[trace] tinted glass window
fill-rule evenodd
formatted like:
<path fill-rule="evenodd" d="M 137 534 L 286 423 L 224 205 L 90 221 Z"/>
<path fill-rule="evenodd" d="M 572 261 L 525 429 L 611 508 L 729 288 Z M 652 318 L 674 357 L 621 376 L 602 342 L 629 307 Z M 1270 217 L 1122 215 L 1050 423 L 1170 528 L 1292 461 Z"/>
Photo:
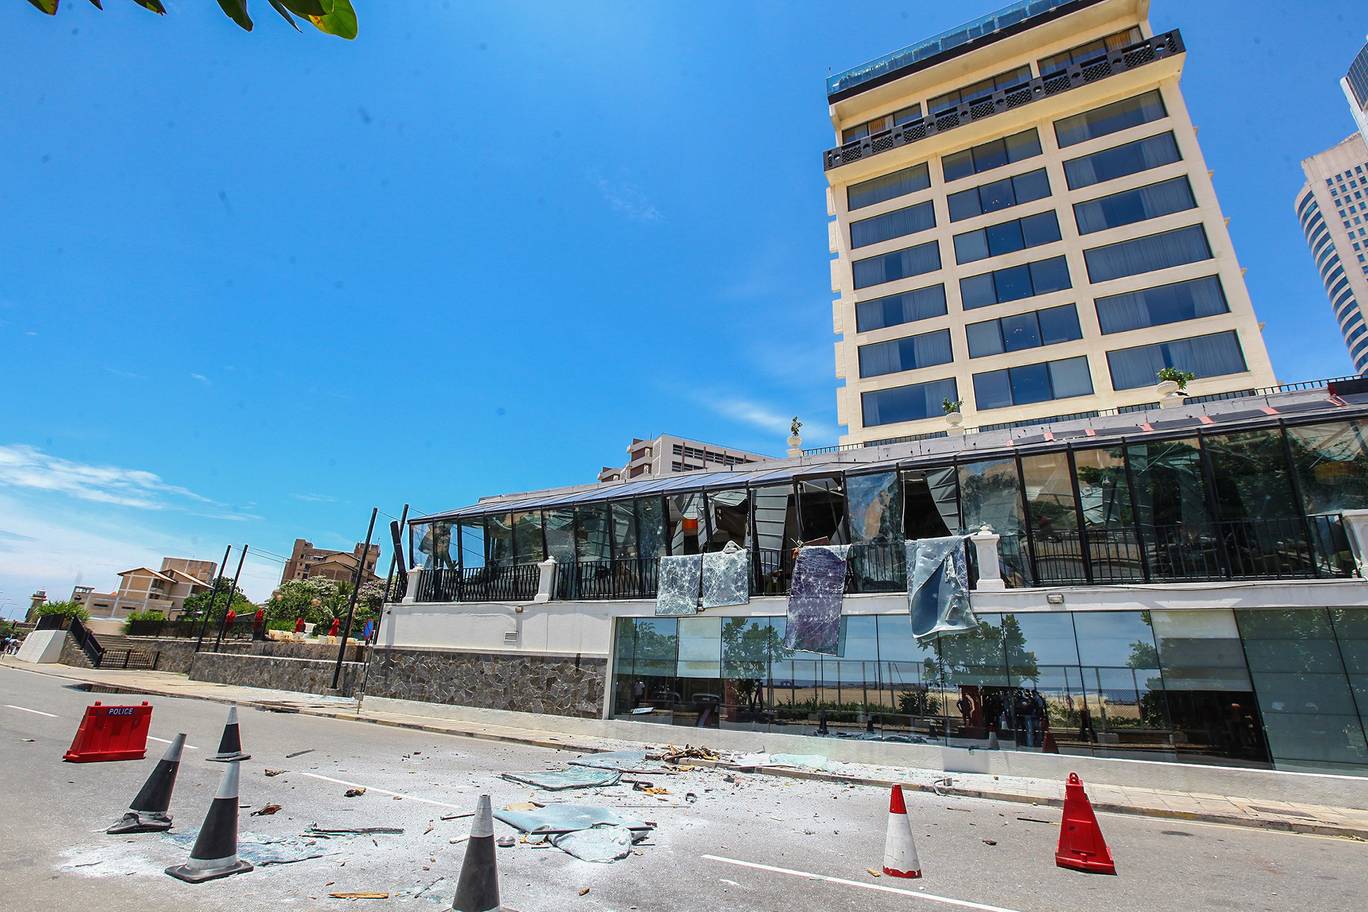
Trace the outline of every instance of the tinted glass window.
<path fill-rule="evenodd" d="M 1051 259 L 1039 261 L 1030 265 L 1035 294 L 1042 294 L 1054 291 L 1067 289 L 1071 287 L 1066 260 L 1062 255 Z"/>
<path fill-rule="evenodd" d="M 1017 366 L 1007 369 L 974 374 L 975 400 L 978 409 L 990 409 L 1090 394 L 1092 390 L 1086 357 L 1081 357 Z"/>
<path fill-rule="evenodd" d="M 1162 368 L 1171 367 L 1192 372 L 1199 378 L 1244 372 L 1247 366 L 1235 331 L 1228 332 L 1141 346 L 1109 352 L 1108 359 L 1114 388 L 1118 390 L 1151 386 L 1157 383 L 1156 373 Z"/>
<path fill-rule="evenodd" d="M 855 288 L 861 288 L 937 270 L 941 266 L 938 244 L 933 241 L 918 246 L 867 259 L 853 261 L 853 273 Z"/>
<path fill-rule="evenodd" d="M 963 278 L 960 282 L 963 308 L 970 309 L 1069 288 L 1070 284 L 1065 258 L 1061 256 L 1050 259 L 1004 269 L 982 275 Z"/>
<path fill-rule="evenodd" d="M 1075 204 L 1074 209 L 1076 221 L 1081 235 L 1133 223 L 1195 208 L 1196 202 L 1186 176 L 1114 194 L 1094 200 Z"/>
<path fill-rule="evenodd" d="M 968 325 L 966 330 L 971 358 L 1080 339 L 1081 333 L 1074 304 L 1056 307 Z"/>
<path fill-rule="evenodd" d="M 962 305 L 965 309 L 972 309 L 991 305 L 997 303 L 993 273 L 986 274 L 965 278 L 960 281 L 960 286 Z"/>
<path fill-rule="evenodd" d="M 1057 121 L 1055 127 L 1058 143 L 1062 148 L 1165 117 L 1167 113 L 1159 92 L 1155 90 L 1144 94 L 1110 104 Z"/>
<path fill-rule="evenodd" d="M 1033 128 L 1002 139 L 995 140 L 942 157 L 943 177 L 947 182 L 1041 154 L 1038 132 Z"/>
<path fill-rule="evenodd" d="M 1011 380 L 1014 404 L 1027 404 L 1051 399 L 1050 372 L 1047 364 L 1033 364 L 1012 368 L 1009 372 Z"/>
<path fill-rule="evenodd" d="M 1093 391 L 1086 358 L 1079 357 L 1050 362 L 1050 376 L 1054 399 L 1091 394 Z"/>
<path fill-rule="evenodd" d="M 1194 226 L 1096 248 L 1084 251 L 1090 280 L 1097 282 L 1210 259 L 1212 254 L 1202 225 Z"/>
<path fill-rule="evenodd" d="M 1041 310 L 1036 312 L 1039 321 L 1042 344 L 1049 344 L 1080 339 L 1082 335 L 1076 309 L 1073 304 Z"/>
<path fill-rule="evenodd" d="M 851 247 L 857 248 L 908 235 L 934 227 L 935 219 L 932 203 L 928 201 L 920 204 L 886 213 L 867 219 L 851 222 L 850 227 Z"/>
<path fill-rule="evenodd" d="M 1036 314 L 1032 313 L 1003 317 L 1000 322 L 1004 348 L 1008 352 L 1041 346 L 1041 341 Z"/>
<path fill-rule="evenodd" d="M 862 332 L 916 321 L 946 314 L 947 310 L 943 284 L 858 303 L 856 307 L 857 321 L 857 331 Z"/>
<path fill-rule="evenodd" d="M 945 363 L 952 360 L 949 330 L 939 330 L 934 332 L 883 342 L 860 346 L 858 350 L 860 377 L 868 377 L 901 371 L 912 370 Z"/>
<path fill-rule="evenodd" d="M 966 331 L 970 357 L 979 357 L 1001 353 L 1004 349 L 999 320 L 993 320 L 967 325 Z"/>
<path fill-rule="evenodd" d="M 1199 279 L 1098 298 L 1096 304 L 1101 331 L 1106 334 L 1183 321 L 1228 312 L 1228 307 L 1219 278 L 1211 276 Z"/>
<path fill-rule="evenodd" d="M 1013 404 L 1009 371 L 1004 369 L 996 371 L 974 374 L 973 379 L 976 408 L 982 410 L 1005 407 Z"/>
<path fill-rule="evenodd" d="M 942 403 L 944 399 L 957 400 L 958 396 L 954 379 L 942 380 L 862 393 L 862 408 L 865 427 L 922 419 L 942 414 Z"/>
<path fill-rule="evenodd" d="M 994 281 L 998 301 L 1009 301 L 1029 297 L 1033 294 L 1029 264 L 998 270 L 994 273 Z"/>
<path fill-rule="evenodd" d="M 1064 162 L 1067 185 L 1072 189 L 1078 189 L 1182 160 L 1172 132 L 1167 132 Z"/>
<path fill-rule="evenodd" d="M 942 157 L 943 177 L 946 182 L 969 176 L 975 173 L 973 159 L 972 150 L 962 150 Z"/>
<path fill-rule="evenodd" d="M 930 186 L 929 167 L 925 162 L 917 165 L 851 185 L 847 189 L 848 209 L 853 210 L 928 188 Z"/>

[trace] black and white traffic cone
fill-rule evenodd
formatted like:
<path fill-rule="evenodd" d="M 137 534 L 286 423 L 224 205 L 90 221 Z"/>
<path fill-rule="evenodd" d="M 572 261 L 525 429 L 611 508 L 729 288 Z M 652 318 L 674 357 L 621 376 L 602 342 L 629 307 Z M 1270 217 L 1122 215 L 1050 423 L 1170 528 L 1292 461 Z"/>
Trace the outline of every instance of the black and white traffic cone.
<path fill-rule="evenodd" d="M 184 864 L 167 868 L 164 873 L 188 883 L 199 883 L 253 870 L 252 864 L 239 859 L 237 851 L 239 783 L 240 764 L 232 761 L 226 767 L 217 792 L 198 834 L 188 861 Z"/>
<path fill-rule="evenodd" d="M 167 814 L 186 738 L 185 733 L 179 733 L 175 738 L 131 803 L 130 808 L 119 821 L 108 828 L 106 832 L 110 834 L 121 834 L 169 830 L 172 825 L 172 818 Z"/>
<path fill-rule="evenodd" d="M 217 762 L 230 762 L 246 760 L 250 759 L 250 755 L 242 751 L 236 705 L 230 705 L 226 722 L 217 753 L 206 759 Z"/>
<path fill-rule="evenodd" d="M 501 909 L 498 882 L 498 875 L 491 803 L 489 795 L 481 795 L 478 801 L 452 907 L 455 912 L 496 912 Z"/>

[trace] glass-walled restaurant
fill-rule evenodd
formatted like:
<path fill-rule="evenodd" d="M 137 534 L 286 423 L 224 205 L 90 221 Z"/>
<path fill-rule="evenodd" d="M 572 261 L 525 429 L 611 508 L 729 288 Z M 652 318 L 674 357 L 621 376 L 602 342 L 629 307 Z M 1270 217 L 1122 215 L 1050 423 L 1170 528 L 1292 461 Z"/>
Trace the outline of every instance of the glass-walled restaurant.
<path fill-rule="evenodd" d="M 1352 609 L 1077 611 L 979 615 L 979 630 L 918 644 L 906 613 L 844 617 L 836 657 L 784 649 L 785 617 L 620 618 L 616 621 L 612 717 L 673 724 L 924 744 L 1044 751 L 1093 756 L 1368 775 L 1368 607 Z"/>
<path fill-rule="evenodd" d="M 552 496 L 534 495 L 495 507 L 476 507 L 411 523 L 410 551 L 423 568 L 419 601 L 529 600 L 537 590 L 539 562 L 552 555 L 558 561 L 556 599 L 653 598 L 658 556 L 716 551 L 733 541 L 752 552 L 754 595 L 784 595 L 798 544 L 851 544 L 847 588 L 851 593 L 900 591 L 906 584 L 902 541 L 991 528 L 999 534 L 1004 577 L 1010 587 L 1350 576 L 1354 568 L 1339 511 L 1368 507 L 1368 430 L 1358 418 L 1216 431 L 1197 419 L 1176 419 L 1177 428 L 1091 445 L 1084 435 L 994 454 L 964 452 L 939 459 L 812 465 L 779 462 L 779 468 L 685 474 Z"/>

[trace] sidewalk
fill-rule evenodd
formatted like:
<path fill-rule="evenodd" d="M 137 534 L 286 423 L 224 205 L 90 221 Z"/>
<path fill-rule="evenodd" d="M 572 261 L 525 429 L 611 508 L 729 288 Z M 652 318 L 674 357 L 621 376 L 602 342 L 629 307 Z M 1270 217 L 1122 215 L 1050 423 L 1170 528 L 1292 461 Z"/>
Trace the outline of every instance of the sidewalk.
<path fill-rule="evenodd" d="M 57 665 L 31 665 L 0 657 L 0 666 L 92 685 L 95 691 L 198 699 L 460 736 L 586 752 L 595 752 L 656 746 L 555 731 L 555 716 L 545 716 L 548 728 L 537 730 L 462 720 L 451 720 L 359 709 L 354 699 L 192 681 L 182 674 L 145 671 L 112 671 Z M 1368 810 L 1107 785 L 1088 785 L 1088 794 L 1097 811 L 1368 840 Z M 1009 801 L 1039 807 L 1052 817 L 1040 823 L 1055 823 L 1057 815 L 1043 809 L 1062 807 L 1063 783 L 1050 780 L 830 762 L 815 768 L 718 761 L 692 761 L 688 763 L 771 775 L 886 787 L 899 782 L 905 788 L 949 796 Z M 685 730 L 663 729 L 662 740 L 688 738 Z"/>

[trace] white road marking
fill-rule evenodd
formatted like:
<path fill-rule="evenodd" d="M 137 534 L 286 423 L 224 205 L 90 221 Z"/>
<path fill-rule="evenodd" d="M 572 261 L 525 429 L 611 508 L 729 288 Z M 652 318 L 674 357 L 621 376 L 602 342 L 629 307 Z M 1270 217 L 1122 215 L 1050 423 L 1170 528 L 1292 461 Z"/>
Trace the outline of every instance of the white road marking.
<path fill-rule="evenodd" d="M 468 805 L 456 805 L 375 787 L 333 778 L 313 773 L 303 772 L 302 775 L 312 778 L 352 788 L 363 788 L 368 792 L 372 791 L 378 793 L 450 809 L 465 810 Z"/>
<path fill-rule="evenodd" d="M 166 744 L 170 744 L 173 742 L 170 740 L 148 735 L 148 740 Z M 200 749 L 197 746 L 186 744 L 183 746 L 187 749 L 194 750 Z"/>
<path fill-rule="evenodd" d="M 976 910 L 980 912 L 1017 912 L 1006 908 L 950 898 L 928 893 L 888 886 L 884 884 L 849 880 L 845 879 L 712 855 L 704 854 L 702 858 L 714 861 L 752 869 L 794 876 L 836 884 L 875 891 L 908 896 L 957 907 Z"/>
<path fill-rule="evenodd" d="M 10 704 L 4 704 L 5 707 L 16 710 L 30 713 L 51 718 L 60 718 L 55 714 L 19 706 Z"/>

